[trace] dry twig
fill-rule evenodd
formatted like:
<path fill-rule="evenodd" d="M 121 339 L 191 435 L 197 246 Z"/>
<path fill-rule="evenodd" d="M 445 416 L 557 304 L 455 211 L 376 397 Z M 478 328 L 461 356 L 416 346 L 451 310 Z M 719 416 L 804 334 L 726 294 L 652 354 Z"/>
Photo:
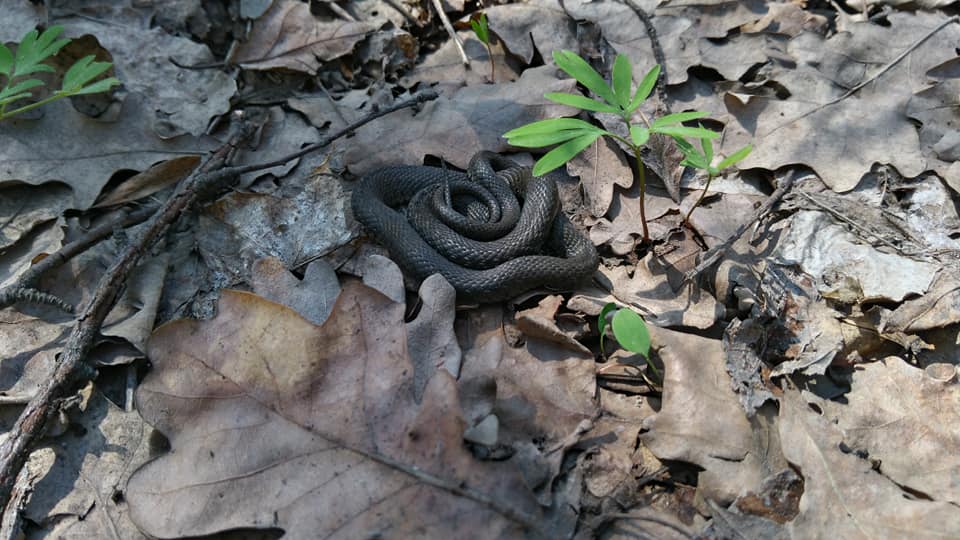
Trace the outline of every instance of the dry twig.
<path fill-rule="evenodd" d="M 432 0 L 432 4 L 440 19 L 444 27 L 453 41 L 461 57 L 462 62 L 466 66 L 470 66 L 470 61 L 466 54 L 461 41 L 459 37 L 445 13 L 442 7 L 440 0 Z"/>
<path fill-rule="evenodd" d="M 697 276 L 709 268 L 721 258 L 725 250 L 734 243 L 755 223 L 764 218 L 792 187 L 799 174 L 795 171 L 791 171 L 779 184 L 777 188 L 755 212 L 752 218 L 739 226 L 733 234 L 721 243 L 716 245 L 705 253 L 700 263 L 685 275 L 685 282 L 695 280 Z"/>

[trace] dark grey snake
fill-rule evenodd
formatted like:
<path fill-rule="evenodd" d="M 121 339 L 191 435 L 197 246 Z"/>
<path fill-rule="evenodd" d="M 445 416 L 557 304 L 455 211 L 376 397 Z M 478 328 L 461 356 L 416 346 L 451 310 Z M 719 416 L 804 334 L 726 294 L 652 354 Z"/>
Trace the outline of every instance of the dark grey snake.
<path fill-rule="evenodd" d="M 470 302 L 493 302 L 505 300 L 537 287 L 565 290 L 572 288 L 595 271 L 599 262 L 595 248 L 561 212 L 556 184 L 553 180 L 532 176 L 530 170 L 492 152 L 479 152 L 472 159 L 466 173 L 425 166 L 400 166 L 384 168 L 365 175 L 352 192 L 353 214 L 389 251 L 393 259 L 407 272 L 420 281 L 435 273 L 441 273 L 457 291 L 459 300 Z"/>

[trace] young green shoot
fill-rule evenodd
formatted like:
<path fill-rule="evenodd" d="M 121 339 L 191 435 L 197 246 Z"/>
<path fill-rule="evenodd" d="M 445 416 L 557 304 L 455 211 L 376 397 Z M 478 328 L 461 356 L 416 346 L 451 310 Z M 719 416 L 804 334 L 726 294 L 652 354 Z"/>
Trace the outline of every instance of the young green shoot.
<path fill-rule="evenodd" d="M 635 123 L 630 120 L 651 93 L 659 76 L 660 66 L 656 64 L 633 90 L 632 67 L 628 57 L 616 55 L 612 71 L 612 86 L 581 57 L 570 51 L 554 51 L 554 59 L 557 66 L 575 79 L 600 99 L 595 99 L 578 94 L 562 93 L 548 93 L 543 95 L 549 100 L 588 111 L 616 114 L 623 120 L 630 135 L 626 138 L 576 118 L 554 118 L 531 123 L 504 133 L 510 144 L 518 147 L 533 148 L 558 145 L 538 160 L 533 169 L 534 175 L 542 175 L 561 166 L 592 144 L 602 136 L 611 137 L 631 149 L 635 159 L 635 173 L 639 183 L 641 217 L 644 243 L 650 241 L 645 210 L 646 177 L 640 155 L 643 147 L 654 133 L 677 138 L 713 139 L 719 137 L 718 133 L 699 127 L 683 126 L 683 122 L 705 117 L 709 113 L 696 111 L 669 114 L 649 121 L 641 112 L 641 123 Z"/>
<path fill-rule="evenodd" d="M 76 61 L 65 73 L 61 88 L 42 100 L 7 111 L 9 107 L 16 102 L 34 96 L 33 89 L 45 85 L 40 79 L 23 77 L 34 73 L 55 71 L 53 67 L 42 62 L 58 53 L 70 40 L 57 38 L 63 31 L 63 26 L 51 26 L 42 33 L 33 30 L 28 32 L 19 44 L 15 55 L 4 44 L 0 43 L 0 75 L 5 79 L 0 94 L 0 120 L 31 110 L 58 99 L 78 95 L 106 92 L 113 86 L 121 83 L 118 79 L 111 77 L 93 82 L 113 65 L 109 62 L 95 62 L 92 54 Z"/>
<path fill-rule="evenodd" d="M 604 341 L 607 326 L 609 325 L 615 338 L 624 349 L 642 355 L 657 379 L 662 380 L 659 372 L 650 359 L 649 354 L 651 343 L 651 338 L 645 322 L 640 315 L 629 309 L 619 309 L 616 304 L 611 302 L 604 306 L 599 314 L 598 323 L 601 351 L 605 356 Z M 608 320 L 610 313 L 615 311 L 609 321 Z"/>
<path fill-rule="evenodd" d="M 679 148 L 686 158 L 680 164 L 704 170 L 708 176 L 706 184 L 697 201 L 691 206 L 683 220 L 684 223 L 688 223 L 693 210 L 700 205 L 708 191 L 711 181 L 725 169 L 746 158 L 752 150 L 752 144 L 746 145 L 714 165 L 714 152 L 712 142 L 708 139 L 701 139 L 702 150 L 698 150 L 693 144 L 682 138 L 675 138 Z"/>
<path fill-rule="evenodd" d="M 495 64 L 490 42 L 490 36 L 487 18 L 485 14 L 481 12 L 478 16 L 471 18 L 470 23 L 472 29 L 476 36 L 485 46 L 487 50 L 490 63 L 490 83 L 495 82 L 494 74 Z"/>

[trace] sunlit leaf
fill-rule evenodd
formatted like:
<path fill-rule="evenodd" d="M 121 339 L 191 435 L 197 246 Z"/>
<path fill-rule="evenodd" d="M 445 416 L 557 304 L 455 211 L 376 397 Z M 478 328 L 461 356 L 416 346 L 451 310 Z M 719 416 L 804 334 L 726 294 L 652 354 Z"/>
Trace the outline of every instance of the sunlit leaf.
<path fill-rule="evenodd" d="M 714 139 L 720 137 L 719 133 L 703 128 L 698 128 L 683 126 L 659 126 L 661 127 L 651 128 L 651 132 L 659 133 L 675 137 L 689 137 L 701 139 Z"/>
<path fill-rule="evenodd" d="M 642 126 L 638 125 L 630 125 L 630 134 L 632 142 L 637 146 L 641 146 L 646 143 L 649 139 L 650 135 L 650 130 Z"/>
<path fill-rule="evenodd" d="M 601 310 L 598 317 L 598 330 L 600 337 L 600 346 L 601 352 L 605 355 L 604 343 L 605 331 L 606 327 L 609 325 L 608 318 L 609 313 L 618 308 L 617 305 L 612 302 L 605 304 Z"/>
<path fill-rule="evenodd" d="M 718 169 L 722 170 L 746 158 L 752 150 L 752 144 L 748 144 L 748 145 L 738 150 L 720 162 L 717 167 Z"/>
<path fill-rule="evenodd" d="M 115 78 L 108 78 L 91 84 L 82 88 L 72 94 L 77 95 L 81 95 L 105 92 L 114 86 L 121 84 L 119 80 Z"/>
<path fill-rule="evenodd" d="M 578 153 L 591 144 L 602 134 L 599 133 L 589 133 L 571 140 L 555 148 L 543 156 L 535 165 L 532 173 L 537 176 L 541 176 L 561 166 L 578 154 Z"/>
<path fill-rule="evenodd" d="M 558 67 L 573 77 L 579 82 L 606 101 L 611 104 L 617 103 L 616 98 L 613 91 L 600 74 L 595 71 L 585 60 L 571 51 L 565 50 L 560 51 L 554 51 L 554 60 Z"/>
<path fill-rule="evenodd" d="M 577 129 L 594 130 L 598 132 L 602 132 L 602 130 L 591 124 L 582 120 L 574 118 L 553 118 L 534 122 L 506 132 L 504 136 L 508 138 L 519 136 L 547 133 L 560 130 Z"/>
<path fill-rule="evenodd" d="M 613 87 L 617 105 L 624 110 L 629 106 L 631 98 L 630 91 L 632 84 L 632 67 L 629 60 L 626 56 L 618 54 L 615 59 L 612 71 Z"/>
<path fill-rule="evenodd" d="M 700 111 L 692 111 L 688 112 L 682 112 L 670 114 L 661 117 L 654 120 L 651 124 L 652 127 L 657 127 L 676 124 L 691 120 L 705 117 L 709 115 L 709 113 Z"/>
<path fill-rule="evenodd" d="M 628 112 L 632 112 L 638 108 L 640 104 L 648 98 L 656 83 L 660 72 L 660 65 L 655 65 L 646 75 L 637 88 L 635 95 L 627 108 Z"/>
<path fill-rule="evenodd" d="M 622 347 L 628 350 L 642 355 L 646 358 L 649 354 L 651 340 L 648 328 L 642 318 L 636 313 L 629 309 L 621 309 L 613 316 L 612 326 L 613 332 L 615 337 Z"/>
<path fill-rule="evenodd" d="M 0 73 L 8 77 L 11 75 L 14 59 L 13 53 L 2 43 L 0 43 Z"/>
<path fill-rule="evenodd" d="M 546 133 L 540 133 L 529 135 L 513 136 L 508 138 L 509 145 L 527 148 L 536 148 L 560 143 L 587 134 L 594 133 L 593 130 L 574 129 L 576 130 L 563 130 Z"/>

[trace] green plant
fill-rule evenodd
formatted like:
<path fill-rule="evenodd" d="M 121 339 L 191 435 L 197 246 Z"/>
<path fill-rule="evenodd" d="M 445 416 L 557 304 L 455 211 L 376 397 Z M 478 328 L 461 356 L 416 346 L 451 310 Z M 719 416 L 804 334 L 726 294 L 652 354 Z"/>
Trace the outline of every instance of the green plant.
<path fill-rule="evenodd" d="M 541 175 L 561 166 L 602 136 L 612 137 L 630 148 L 634 155 L 640 191 L 640 207 L 644 242 L 650 241 L 645 212 L 645 196 L 646 180 L 640 152 L 653 133 L 666 135 L 678 140 L 687 138 L 706 139 L 718 138 L 719 134 L 701 127 L 684 127 L 683 122 L 705 117 L 709 113 L 696 111 L 669 114 L 650 121 L 640 112 L 641 124 L 632 123 L 631 119 L 651 93 L 659 76 L 660 66 L 656 65 L 645 76 L 634 92 L 630 90 L 633 82 L 631 64 L 625 56 L 617 55 L 613 65 L 611 86 L 583 59 L 574 53 L 566 50 L 553 52 L 556 65 L 601 99 L 597 100 L 577 94 L 559 93 L 543 94 L 551 101 L 589 111 L 617 114 L 627 126 L 629 139 L 575 118 L 558 118 L 539 121 L 511 130 L 504 134 L 511 145 L 531 148 L 558 145 L 543 156 L 534 166 L 534 174 Z"/>
<path fill-rule="evenodd" d="M 609 325 L 615 338 L 624 349 L 642 355 L 650 368 L 657 378 L 661 378 L 659 372 L 649 358 L 649 351 L 651 344 L 650 334 L 645 322 L 641 316 L 632 310 L 624 308 L 620 309 L 612 302 L 605 305 L 601 310 L 598 320 L 601 352 L 605 355 L 604 340 L 607 326 Z"/>
<path fill-rule="evenodd" d="M 703 200 L 709 188 L 710 182 L 725 169 L 746 158 L 752 150 L 752 144 L 746 145 L 725 158 L 715 165 L 713 163 L 714 159 L 713 146 L 709 139 L 701 139 L 702 150 L 698 150 L 693 144 L 679 137 L 676 141 L 685 158 L 681 164 L 706 171 L 708 176 L 706 184 L 699 198 L 688 211 L 683 221 L 688 222 L 693 211 Z"/>
<path fill-rule="evenodd" d="M 494 59 L 490 43 L 490 36 L 487 18 L 485 14 L 481 12 L 478 16 L 471 18 L 470 23 L 472 29 L 477 37 L 485 46 L 487 50 L 490 63 L 490 81 L 495 83 L 494 72 L 495 66 Z"/>
<path fill-rule="evenodd" d="M 113 65 L 109 62 L 95 62 L 92 54 L 76 61 L 65 73 L 61 88 L 42 100 L 8 111 L 10 105 L 22 99 L 33 97 L 33 89 L 44 85 L 43 81 L 34 78 L 22 79 L 28 75 L 40 72 L 55 72 L 54 68 L 42 62 L 56 54 L 69 43 L 69 39 L 56 39 L 63 30 L 63 26 L 52 26 L 40 34 L 34 29 L 25 35 L 17 47 L 16 56 L 4 44 L 0 43 L 0 74 L 6 78 L 0 94 L 0 120 L 21 113 L 31 110 L 58 99 L 76 95 L 104 92 L 121 82 L 113 77 L 90 83 Z"/>

